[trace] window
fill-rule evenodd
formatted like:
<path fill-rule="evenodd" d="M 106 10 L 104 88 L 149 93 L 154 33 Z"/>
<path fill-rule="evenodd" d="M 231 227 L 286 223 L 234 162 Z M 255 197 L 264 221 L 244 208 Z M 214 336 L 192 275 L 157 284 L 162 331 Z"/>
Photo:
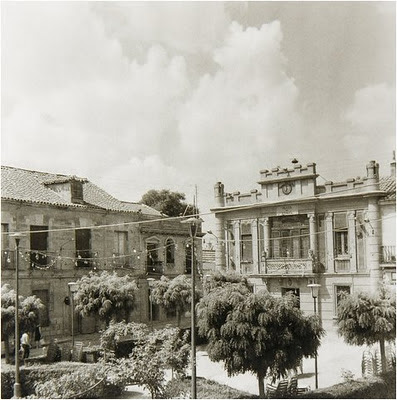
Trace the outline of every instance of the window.
<path fill-rule="evenodd" d="M 322 215 L 318 215 L 317 222 L 317 228 L 318 236 L 317 234 L 318 252 L 318 260 L 321 264 L 326 265 L 326 234 L 325 219 L 323 213 Z"/>
<path fill-rule="evenodd" d="M 160 243 L 158 239 L 156 238 L 152 238 L 146 242 L 146 251 L 147 257 L 146 261 L 147 265 L 147 272 L 150 273 L 162 273 L 163 271 L 162 261 L 159 260 L 159 253 Z"/>
<path fill-rule="evenodd" d="M 174 264 L 175 262 L 175 244 L 173 240 L 171 239 L 167 239 L 166 244 L 166 263 L 169 264 Z"/>
<path fill-rule="evenodd" d="M 76 229 L 75 234 L 76 258 L 77 258 L 76 263 L 78 267 L 90 267 L 91 263 L 91 230 L 87 229 Z"/>
<path fill-rule="evenodd" d="M 289 216 L 273 218 L 271 220 L 271 258 L 293 258 L 298 259 L 302 258 L 304 259 L 309 257 L 310 240 L 309 237 L 309 224 L 307 216 L 301 215 L 297 215 L 295 216 Z"/>
<path fill-rule="evenodd" d="M 40 326 L 45 327 L 49 326 L 49 292 L 46 288 L 41 290 L 34 290 L 32 291 L 32 295 L 34 295 L 39 298 L 42 302 L 44 304 L 45 308 L 40 310 L 39 314 L 40 322 Z"/>
<path fill-rule="evenodd" d="M 114 262 L 116 265 L 123 266 L 127 266 L 129 263 L 128 257 L 125 256 L 128 254 L 128 233 L 125 231 L 115 231 L 115 257 Z"/>
<path fill-rule="evenodd" d="M 298 308 L 300 308 L 300 289 L 298 288 L 281 288 L 282 297 L 288 294 L 291 294 L 295 296 L 296 298 L 296 302 L 295 306 Z"/>
<path fill-rule="evenodd" d="M 363 211 L 357 211 L 356 216 L 356 223 L 355 230 L 356 228 L 357 252 L 357 268 L 359 271 L 366 270 L 367 266 L 366 263 L 366 233 L 365 228 Z"/>
<path fill-rule="evenodd" d="M 335 293 L 334 298 L 335 304 L 334 302 L 335 312 L 335 316 L 337 313 L 337 308 L 341 299 L 342 299 L 344 295 L 347 295 L 351 293 L 351 289 L 350 285 L 335 285 Z"/>
<path fill-rule="evenodd" d="M 335 252 L 335 256 L 344 256 L 348 255 L 349 251 L 348 242 L 348 226 L 347 222 L 346 213 L 334 213 L 334 236 Z"/>
<path fill-rule="evenodd" d="M 44 266 L 47 264 L 48 236 L 48 226 L 33 226 L 33 224 L 30 228 L 31 233 L 30 234 L 30 259 L 31 267 L 40 266 Z"/>
<path fill-rule="evenodd" d="M 1 248 L 2 252 L 1 257 L 1 267 L 5 269 L 12 268 L 14 268 L 14 255 L 15 251 L 11 251 L 9 241 L 9 224 L 3 224 L 2 222 L 1 227 L 1 234 L 2 232 L 1 241 Z"/>

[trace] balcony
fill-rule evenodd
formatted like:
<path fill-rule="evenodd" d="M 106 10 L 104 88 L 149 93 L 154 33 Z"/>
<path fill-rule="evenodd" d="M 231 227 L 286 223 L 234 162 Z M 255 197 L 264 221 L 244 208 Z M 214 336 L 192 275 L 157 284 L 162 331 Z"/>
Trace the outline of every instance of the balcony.
<path fill-rule="evenodd" d="M 2 250 L 1 257 L 1 269 L 15 269 L 15 251 L 13 250 Z"/>
<path fill-rule="evenodd" d="M 162 275 L 164 272 L 163 262 L 161 261 L 149 261 L 146 266 L 146 270 L 147 274 L 152 275 Z"/>
<path fill-rule="evenodd" d="M 90 250 L 77 250 L 76 252 L 75 265 L 78 268 L 90 268 L 92 265 L 93 257 L 92 259 L 92 254 Z"/>
<path fill-rule="evenodd" d="M 396 264 L 396 255 L 395 251 L 396 247 L 394 246 L 381 246 L 381 262 L 385 264 Z"/>
<path fill-rule="evenodd" d="M 266 259 L 262 265 L 261 272 L 268 275 L 299 275 L 303 276 L 308 274 L 312 274 L 316 272 L 315 264 L 312 259 L 304 259 L 282 258 L 277 259 Z"/>

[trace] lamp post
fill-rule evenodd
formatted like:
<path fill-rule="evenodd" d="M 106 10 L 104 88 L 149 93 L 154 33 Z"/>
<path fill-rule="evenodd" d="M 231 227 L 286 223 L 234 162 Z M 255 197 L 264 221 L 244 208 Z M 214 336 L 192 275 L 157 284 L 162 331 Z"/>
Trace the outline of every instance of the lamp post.
<path fill-rule="evenodd" d="M 21 398 L 20 372 L 20 361 L 19 356 L 20 340 L 19 317 L 19 247 L 20 239 L 25 236 L 19 233 L 15 233 L 9 236 L 14 237 L 16 246 L 15 263 L 15 338 L 14 342 L 15 346 L 14 352 L 15 356 L 15 372 L 14 395 L 15 398 Z"/>
<path fill-rule="evenodd" d="M 195 328 L 196 324 L 195 315 L 195 257 L 194 240 L 196 236 L 199 227 L 203 221 L 201 218 L 192 217 L 185 220 L 181 222 L 184 223 L 189 224 L 190 230 L 190 235 L 192 243 L 191 264 L 191 326 L 191 375 L 191 398 L 196 400 L 196 341 Z"/>
<path fill-rule="evenodd" d="M 319 293 L 319 289 L 321 286 L 322 285 L 318 284 L 313 283 L 313 284 L 306 285 L 311 289 L 312 298 L 313 298 L 314 309 L 314 313 L 315 315 L 317 314 L 317 310 L 316 303 Z M 315 363 L 315 388 L 318 389 L 318 373 L 317 358 L 317 354 L 316 354 L 314 359 Z"/>
<path fill-rule="evenodd" d="M 75 282 L 69 282 L 68 285 L 70 293 L 71 303 L 71 329 L 72 343 L 72 347 L 74 347 L 74 294 L 77 290 L 77 283 Z"/>
<path fill-rule="evenodd" d="M 147 278 L 147 280 L 149 288 L 149 293 L 150 311 L 150 315 L 151 329 L 153 332 L 153 309 L 152 292 L 152 285 L 155 280 L 154 278 Z"/>

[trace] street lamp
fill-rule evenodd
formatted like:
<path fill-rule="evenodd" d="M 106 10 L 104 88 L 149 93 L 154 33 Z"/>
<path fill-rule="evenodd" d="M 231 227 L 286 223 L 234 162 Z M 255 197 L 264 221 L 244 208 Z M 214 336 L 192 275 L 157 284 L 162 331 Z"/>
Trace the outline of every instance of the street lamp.
<path fill-rule="evenodd" d="M 72 343 L 72 347 L 74 347 L 74 294 L 77 290 L 78 286 L 76 282 L 69 282 L 68 285 L 70 293 L 71 303 L 71 329 Z"/>
<path fill-rule="evenodd" d="M 319 293 L 319 290 L 321 286 L 322 285 L 318 284 L 313 283 L 313 284 L 306 285 L 311 289 L 312 298 L 313 296 L 314 310 L 314 314 L 317 314 L 317 310 L 316 303 Z M 315 363 L 315 388 L 318 389 L 318 373 L 317 358 L 317 354 L 316 354 L 314 359 Z"/>
<path fill-rule="evenodd" d="M 15 263 L 15 338 L 14 343 L 15 347 L 14 351 L 15 357 L 15 372 L 14 395 L 15 398 L 21 398 L 20 372 L 20 364 L 19 353 L 20 341 L 19 318 L 19 247 L 20 239 L 26 235 L 19 233 L 14 233 L 9 236 L 15 239 L 16 248 Z"/>
<path fill-rule="evenodd" d="M 151 326 L 151 330 L 153 330 L 153 309 L 152 292 L 152 285 L 155 280 L 154 278 L 147 278 L 147 280 L 149 288 L 149 293 L 150 311 L 150 316 Z"/>
<path fill-rule="evenodd" d="M 196 342 L 195 327 L 196 323 L 195 318 L 195 264 L 194 256 L 195 256 L 194 244 L 194 240 L 196 236 L 199 227 L 203 221 L 201 218 L 192 217 L 180 222 L 184 223 L 189 224 L 190 230 L 190 236 L 192 240 L 191 267 L 191 329 L 191 368 L 192 372 L 191 383 L 191 398 L 196 400 Z"/>

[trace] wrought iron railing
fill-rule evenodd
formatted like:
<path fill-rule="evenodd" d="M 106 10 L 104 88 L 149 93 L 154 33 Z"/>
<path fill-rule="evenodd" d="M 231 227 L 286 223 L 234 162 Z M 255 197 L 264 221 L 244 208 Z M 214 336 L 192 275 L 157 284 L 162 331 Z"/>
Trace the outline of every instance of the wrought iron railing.
<path fill-rule="evenodd" d="M 395 264 L 396 262 L 396 251 L 395 253 L 396 247 L 394 246 L 382 246 L 381 249 L 381 257 L 382 263 L 386 263 Z"/>
<path fill-rule="evenodd" d="M 151 261 L 146 263 L 146 272 L 149 274 L 162 274 L 164 273 L 164 269 L 163 262 L 161 261 Z"/>
<path fill-rule="evenodd" d="M 309 259 L 301 259 L 283 258 L 278 259 L 267 259 L 262 263 L 261 272 L 267 274 L 281 275 L 294 274 L 304 274 L 311 273 L 315 272 L 314 268 L 314 264 L 313 260 Z"/>
<path fill-rule="evenodd" d="M 92 266 L 93 256 L 91 251 L 89 250 L 76 250 L 75 265 L 76 267 L 81 268 L 89 268 Z"/>

